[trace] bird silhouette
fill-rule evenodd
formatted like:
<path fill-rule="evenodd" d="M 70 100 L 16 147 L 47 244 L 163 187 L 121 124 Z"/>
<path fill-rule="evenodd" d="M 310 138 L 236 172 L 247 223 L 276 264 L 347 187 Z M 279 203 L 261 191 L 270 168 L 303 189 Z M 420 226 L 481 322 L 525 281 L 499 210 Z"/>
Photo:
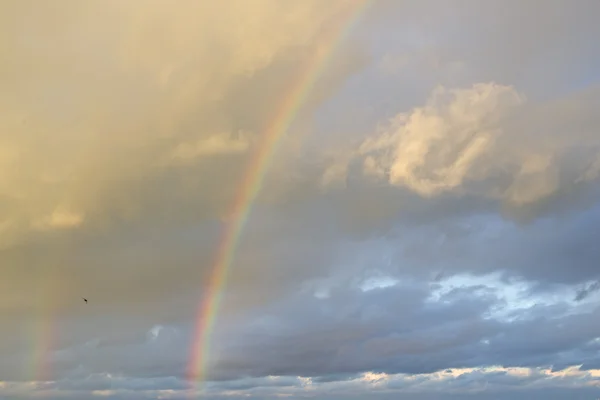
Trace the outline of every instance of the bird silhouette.
<path fill-rule="evenodd" d="M 88 303 L 88 300 L 85 298 L 81 298 L 86 302 L 84 303 Z"/>

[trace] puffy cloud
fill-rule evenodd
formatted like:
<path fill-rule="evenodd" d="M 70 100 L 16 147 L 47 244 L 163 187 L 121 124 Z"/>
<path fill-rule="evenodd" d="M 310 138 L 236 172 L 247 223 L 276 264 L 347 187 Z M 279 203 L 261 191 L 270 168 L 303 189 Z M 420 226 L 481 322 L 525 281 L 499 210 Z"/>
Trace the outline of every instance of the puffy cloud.
<path fill-rule="evenodd" d="M 595 129 L 596 118 L 595 114 L 568 111 L 562 116 L 558 126 L 550 127 L 555 116 L 550 115 L 540 118 L 541 111 L 548 111 L 557 105 L 528 106 L 525 96 L 512 87 L 493 83 L 480 83 L 464 89 L 437 88 L 424 106 L 397 115 L 374 135 L 363 141 L 350 159 L 358 158 L 362 164 L 362 174 L 409 190 L 425 198 L 437 197 L 448 193 L 460 196 L 472 196 L 494 199 L 516 208 L 541 203 L 559 194 L 572 191 L 584 183 L 595 184 L 595 165 L 600 153 L 600 138 L 589 135 L 589 129 Z M 325 184 L 336 178 L 346 179 L 344 164 L 336 163 L 324 173 Z M 598 103 L 598 92 L 574 98 L 569 105 L 574 109 L 584 102 Z M 569 122 L 580 124 L 573 129 L 565 125 Z M 543 141 L 539 139 L 542 133 L 546 134 Z M 553 130 L 541 132 L 548 127 Z"/>

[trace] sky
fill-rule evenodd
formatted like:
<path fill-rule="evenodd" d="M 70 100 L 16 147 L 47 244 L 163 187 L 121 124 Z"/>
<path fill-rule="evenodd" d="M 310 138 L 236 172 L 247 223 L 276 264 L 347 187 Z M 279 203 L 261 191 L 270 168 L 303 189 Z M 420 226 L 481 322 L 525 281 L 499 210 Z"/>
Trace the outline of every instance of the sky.
<path fill-rule="evenodd" d="M 0 399 L 148 400 L 153 399 L 427 400 L 590 399 L 600 398 L 600 143 L 600 3 L 593 0 L 416 0 L 222 0 L 86 0 L 0 0 L 0 389 Z"/>

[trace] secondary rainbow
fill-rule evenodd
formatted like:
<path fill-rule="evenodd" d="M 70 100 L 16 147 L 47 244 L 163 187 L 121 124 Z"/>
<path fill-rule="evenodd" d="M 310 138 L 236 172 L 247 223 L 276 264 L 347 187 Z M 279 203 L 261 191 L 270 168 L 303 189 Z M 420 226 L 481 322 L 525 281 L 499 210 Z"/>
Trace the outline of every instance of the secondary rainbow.
<path fill-rule="evenodd" d="M 188 368 L 188 379 L 193 382 L 203 382 L 206 375 L 206 369 L 210 344 L 210 335 L 213 328 L 230 266 L 234 258 L 239 238 L 250 212 L 254 201 L 262 186 L 265 174 L 278 143 L 286 132 L 309 95 L 335 49 L 365 10 L 372 0 L 348 0 L 350 5 L 336 24 L 325 35 L 320 47 L 301 70 L 274 113 L 273 118 L 262 135 L 256 152 L 250 161 L 232 206 L 230 217 L 227 222 L 217 252 L 207 288 L 198 311 L 190 361 Z"/>
<path fill-rule="evenodd" d="M 57 315 L 58 299 L 53 291 L 57 290 L 54 283 L 46 271 L 46 275 L 40 277 L 40 280 L 47 286 L 38 287 L 36 299 L 38 300 L 37 309 L 30 322 L 32 324 L 31 331 L 34 336 L 31 348 L 31 371 L 27 371 L 31 380 L 38 382 L 44 382 L 50 379 L 53 375 L 51 369 L 51 356 L 57 341 Z"/>
<path fill-rule="evenodd" d="M 50 356 L 56 340 L 55 332 L 56 328 L 49 311 L 47 314 L 39 318 L 35 323 L 37 326 L 33 330 L 39 338 L 34 341 L 35 345 L 32 347 L 33 365 L 33 375 L 30 377 L 35 381 L 42 382 L 47 381 L 52 374 L 49 368 L 50 366 Z"/>

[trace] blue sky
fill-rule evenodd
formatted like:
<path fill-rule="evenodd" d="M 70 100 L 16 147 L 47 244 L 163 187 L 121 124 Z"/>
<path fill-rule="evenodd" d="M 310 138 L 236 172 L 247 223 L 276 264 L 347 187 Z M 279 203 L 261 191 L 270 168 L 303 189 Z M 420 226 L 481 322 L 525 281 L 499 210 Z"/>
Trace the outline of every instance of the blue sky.
<path fill-rule="evenodd" d="M 11 1 L 0 4 L 0 98 L 0 330 L 0 399 L 139 399 L 410 399 L 567 399 L 600 397 L 600 287 L 598 238 L 600 173 L 600 120 L 598 3 L 594 1 L 409 1 L 375 0 L 339 47 L 279 146 L 237 248 L 211 335 L 205 382 L 188 382 L 197 314 L 235 196 L 265 130 L 304 65 L 324 43 L 323 28 L 332 26 L 352 4 L 344 0 L 211 2 L 151 0 L 89 1 L 60 0 L 58 4 Z"/>

